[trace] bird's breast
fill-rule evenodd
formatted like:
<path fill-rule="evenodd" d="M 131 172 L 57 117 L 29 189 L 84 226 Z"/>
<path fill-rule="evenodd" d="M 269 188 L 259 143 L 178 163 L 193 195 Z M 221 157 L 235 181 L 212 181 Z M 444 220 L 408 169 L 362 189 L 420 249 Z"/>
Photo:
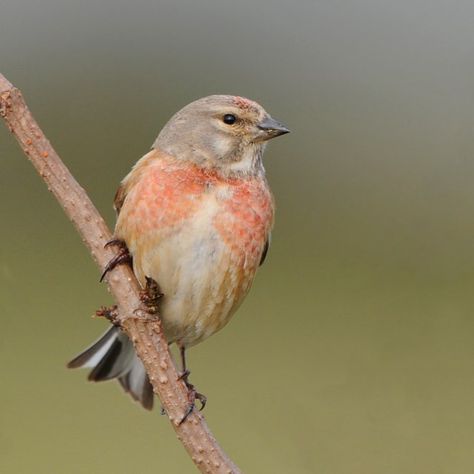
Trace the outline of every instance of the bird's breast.
<path fill-rule="evenodd" d="M 116 235 L 126 241 L 134 260 L 134 268 L 138 278 L 143 282 L 146 275 L 157 281 L 164 295 L 161 311 L 164 325 L 169 341 L 178 340 L 188 345 L 194 344 L 220 329 L 229 319 L 249 289 L 257 268 L 273 222 L 273 203 L 271 194 L 264 179 L 228 180 L 202 171 L 193 166 L 173 168 L 157 166 L 149 171 L 137 185 L 131 190 L 124 203 L 117 224 Z"/>

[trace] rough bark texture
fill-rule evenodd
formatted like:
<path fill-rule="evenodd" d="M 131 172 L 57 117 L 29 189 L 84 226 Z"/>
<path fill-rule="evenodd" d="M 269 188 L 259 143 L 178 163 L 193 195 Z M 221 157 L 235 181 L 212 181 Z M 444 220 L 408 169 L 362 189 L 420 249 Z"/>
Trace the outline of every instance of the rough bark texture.
<path fill-rule="evenodd" d="M 106 278 L 108 286 L 118 305 L 118 313 L 117 322 L 133 342 L 138 355 L 143 362 L 154 390 L 158 396 L 180 440 L 200 471 L 207 473 L 239 473 L 240 471 L 225 454 L 208 428 L 201 413 L 193 412 L 183 424 L 179 424 L 188 405 L 188 393 L 185 384 L 178 379 L 178 372 L 172 360 L 158 317 L 150 317 L 139 296 L 140 287 L 131 269 L 124 264 L 116 268 Z M 105 243 L 111 239 L 111 232 L 87 195 L 65 166 L 39 127 L 26 105 L 19 90 L 12 86 L 4 76 L 0 74 L 0 114 L 25 153 L 73 223 L 101 270 L 115 254 L 113 248 L 104 248 Z"/>

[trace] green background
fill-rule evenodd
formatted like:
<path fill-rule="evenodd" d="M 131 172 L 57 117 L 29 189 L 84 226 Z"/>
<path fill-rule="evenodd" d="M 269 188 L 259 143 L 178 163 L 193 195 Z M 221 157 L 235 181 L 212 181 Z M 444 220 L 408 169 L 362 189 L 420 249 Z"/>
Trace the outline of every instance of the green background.
<path fill-rule="evenodd" d="M 49 139 L 112 226 L 114 218 L 111 205 L 116 186 L 137 159 L 147 151 L 161 127 L 174 112 L 193 99 L 213 93 L 239 94 L 255 99 L 293 130 L 269 145 L 264 161 L 278 208 L 272 247 L 250 294 L 234 319 L 221 333 L 189 351 L 192 380 L 210 399 L 204 414 L 216 436 L 236 463 L 248 473 L 392 474 L 465 474 L 474 472 L 474 290 L 474 134 L 474 3 L 470 1 L 247 1 L 115 1 L 3 0 L 0 9 L 0 71 L 20 88 Z M 0 414 L 0 471 L 7 473 L 174 473 L 195 472 L 165 417 L 139 409 L 115 384 L 87 384 L 85 371 L 67 371 L 64 363 L 105 329 L 106 322 L 90 319 L 96 308 L 111 301 L 104 285 L 98 283 L 99 273 L 74 230 L 3 125 L 0 129 L 0 345 L 1 367 Z"/>

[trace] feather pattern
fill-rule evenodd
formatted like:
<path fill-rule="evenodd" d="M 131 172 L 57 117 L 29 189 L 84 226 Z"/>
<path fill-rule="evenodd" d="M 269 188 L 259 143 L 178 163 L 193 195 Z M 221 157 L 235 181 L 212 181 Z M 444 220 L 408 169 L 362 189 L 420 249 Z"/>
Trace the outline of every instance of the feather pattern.
<path fill-rule="evenodd" d="M 142 179 L 131 185 L 127 177 L 124 182 L 129 188 L 123 201 L 116 228 L 116 237 L 125 240 L 133 257 L 135 273 L 143 285 L 146 275 L 157 281 L 163 294 L 160 311 L 166 336 L 169 342 L 177 342 L 187 347 L 197 344 L 223 327 L 229 320 L 248 291 L 265 248 L 273 221 L 273 200 L 265 180 L 251 176 L 246 179 L 227 178 L 187 162 L 177 160 L 156 150 L 153 161 L 149 155 L 139 166 L 147 169 L 141 173 Z"/>

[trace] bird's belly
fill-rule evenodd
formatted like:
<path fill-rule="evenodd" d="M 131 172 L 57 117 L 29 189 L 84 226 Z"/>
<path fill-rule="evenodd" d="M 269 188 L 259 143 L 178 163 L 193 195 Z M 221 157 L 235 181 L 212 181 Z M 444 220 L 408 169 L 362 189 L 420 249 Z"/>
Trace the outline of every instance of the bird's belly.
<path fill-rule="evenodd" d="M 169 342 L 179 342 L 186 346 L 198 343 L 223 327 L 228 321 L 250 288 L 272 225 L 273 209 L 271 195 L 263 180 L 247 180 L 240 184 L 220 182 L 213 178 L 197 179 L 195 174 L 185 173 L 161 172 L 159 168 L 156 176 L 151 172 L 128 194 L 120 213 L 116 228 L 116 236 L 125 241 L 133 257 L 135 274 L 143 286 L 146 277 L 151 277 L 158 283 L 164 296 L 161 300 L 160 309 L 164 330 Z"/>
<path fill-rule="evenodd" d="M 164 296 L 160 303 L 160 312 L 166 337 L 169 342 L 178 342 L 186 346 L 197 344 L 223 327 L 230 319 L 250 287 L 258 262 L 257 258 L 253 263 L 244 249 L 229 246 L 212 226 L 199 226 L 189 225 L 153 246 L 136 263 L 142 276 L 148 276 L 157 281 Z"/>

